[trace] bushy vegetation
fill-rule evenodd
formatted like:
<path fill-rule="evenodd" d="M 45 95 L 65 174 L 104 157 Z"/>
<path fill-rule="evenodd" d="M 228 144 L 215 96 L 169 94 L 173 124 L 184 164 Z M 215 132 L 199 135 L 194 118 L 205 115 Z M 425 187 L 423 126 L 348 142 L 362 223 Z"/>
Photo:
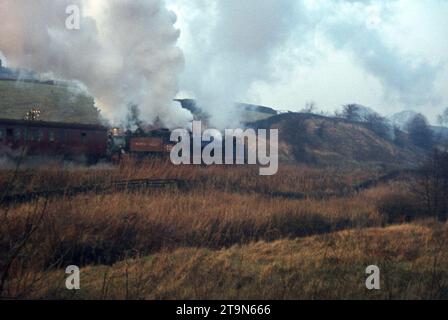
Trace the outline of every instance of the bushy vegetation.
<path fill-rule="evenodd" d="M 421 168 L 419 176 L 415 180 L 413 184 L 414 188 L 414 195 L 423 206 L 426 213 L 429 216 L 435 217 L 443 222 L 448 219 L 448 151 L 434 150 L 432 154 Z"/>
<path fill-rule="evenodd" d="M 412 118 L 407 125 L 407 130 L 409 134 L 411 141 L 417 146 L 424 149 L 429 150 L 433 149 L 434 143 L 434 134 L 429 125 L 429 123 L 425 116 L 418 114 Z"/>
<path fill-rule="evenodd" d="M 400 223 L 409 222 L 417 218 L 425 216 L 424 209 L 422 205 L 411 195 L 403 192 L 393 192 L 386 195 L 378 201 L 377 206 L 378 210 L 380 214 L 383 218 L 386 223 Z"/>

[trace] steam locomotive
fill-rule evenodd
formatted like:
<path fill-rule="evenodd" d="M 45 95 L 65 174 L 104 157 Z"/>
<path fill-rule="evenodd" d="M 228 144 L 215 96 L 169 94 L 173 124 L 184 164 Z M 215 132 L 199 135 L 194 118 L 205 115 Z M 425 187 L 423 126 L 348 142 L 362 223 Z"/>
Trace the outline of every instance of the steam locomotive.
<path fill-rule="evenodd" d="M 166 129 L 160 129 L 144 131 L 139 129 L 133 132 L 129 131 L 123 132 L 117 129 L 112 129 L 98 125 L 75 124 L 37 121 L 0 119 L 0 156 L 6 156 L 13 159 L 25 156 L 30 157 L 49 157 L 66 160 L 82 161 L 91 164 L 103 160 L 110 161 L 115 163 L 119 162 L 124 158 L 130 157 L 140 159 L 153 156 L 169 156 L 172 146 L 170 142 L 170 131 Z"/>
<path fill-rule="evenodd" d="M 170 141 L 170 131 L 167 129 L 154 129 L 145 131 L 140 128 L 133 132 L 129 130 L 124 133 L 122 133 L 119 129 L 115 128 L 110 130 L 108 138 L 108 158 L 114 163 L 118 163 L 125 159 L 131 158 L 137 160 L 141 160 L 150 157 L 168 157 L 172 149 L 173 145 Z"/>

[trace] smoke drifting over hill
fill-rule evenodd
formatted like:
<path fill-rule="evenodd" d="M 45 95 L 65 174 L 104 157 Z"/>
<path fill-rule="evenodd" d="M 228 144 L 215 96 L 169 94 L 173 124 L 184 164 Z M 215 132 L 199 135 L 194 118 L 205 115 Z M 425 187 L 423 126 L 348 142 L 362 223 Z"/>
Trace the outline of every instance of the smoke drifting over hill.
<path fill-rule="evenodd" d="M 222 128 L 240 125 L 238 111 L 229 109 L 234 102 L 243 100 L 252 83 L 258 79 L 267 79 L 272 72 L 271 60 L 279 48 L 287 41 L 291 34 L 295 16 L 295 1 L 287 0 L 266 0 L 262 1 L 252 0 L 200 1 L 179 0 L 170 2 L 179 5 L 180 10 L 187 10 L 182 17 L 188 21 L 184 31 L 187 33 L 187 51 L 191 48 L 187 63 L 188 67 L 187 72 L 183 77 L 186 90 L 193 92 L 200 107 L 210 114 L 213 125 Z"/>
<path fill-rule="evenodd" d="M 172 101 L 180 89 L 186 93 L 186 98 L 196 98 L 200 106 L 211 115 L 212 125 L 218 127 L 233 127 L 239 124 L 239 113 L 228 108 L 235 102 L 247 102 L 298 111 L 310 100 L 328 113 L 341 105 L 354 102 L 374 107 L 378 112 L 391 114 L 404 109 L 411 109 L 423 113 L 433 120 L 448 104 L 448 45 L 446 41 L 448 2 L 439 0 L 417 1 L 344 0 L 332 1 L 310 0 L 122 0 L 1 0 L 0 5 L 0 55 L 4 54 L 12 66 L 23 67 L 50 73 L 59 78 L 79 80 L 85 85 L 109 118 L 117 120 L 124 119 L 128 103 L 138 104 L 145 119 L 151 122 L 158 117 L 169 126 L 184 125 L 192 116 Z M 73 4 L 80 6 L 83 12 L 80 31 L 72 31 L 65 29 L 66 7 Z M 178 16 L 178 21 L 174 13 L 166 9 L 166 3 Z"/>
<path fill-rule="evenodd" d="M 84 0 L 39 0 L 33 1 L 1 0 L 0 5 L 0 20 L 2 24 L 0 31 L 0 50 L 7 59 L 10 66 L 32 69 L 42 73 L 49 73 L 56 78 L 80 81 L 86 86 L 108 118 L 115 121 L 124 119 L 128 104 L 138 104 L 146 121 L 151 122 L 159 118 L 169 127 L 185 125 L 192 116 L 186 111 L 181 109 L 172 101 L 178 90 L 177 77 L 183 66 L 183 55 L 180 49 L 175 46 L 180 32 L 174 28 L 176 17 L 174 13 L 167 10 L 163 1 L 155 0 L 137 0 L 131 1 L 107 0 L 94 0 L 95 10 L 86 10 L 93 2 Z M 83 14 L 79 31 L 66 29 L 65 21 L 68 16 L 65 8 L 70 5 L 78 5 Z"/>
<path fill-rule="evenodd" d="M 432 119 L 446 107 L 448 100 L 446 85 L 448 77 L 448 46 L 446 42 L 448 2 L 439 0 L 417 1 L 396 0 L 384 1 L 339 0 L 335 1 L 307 0 L 253 1 L 221 0 L 166 0 L 179 15 L 178 25 L 181 30 L 180 45 L 186 57 L 186 70 L 181 79 L 181 88 L 187 92 L 192 92 L 208 111 L 220 118 L 221 113 L 228 113 L 226 100 L 236 100 L 294 110 L 301 110 L 307 102 L 314 101 L 318 107 L 332 113 L 340 105 L 354 102 L 375 107 L 381 113 L 392 113 L 405 109 L 411 109 L 424 113 Z M 230 121 L 236 117 L 229 115 Z"/>
<path fill-rule="evenodd" d="M 271 72 L 270 61 L 277 48 L 287 40 L 292 30 L 291 25 L 293 18 L 294 2 L 287 0 L 267 0 L 263 1 L 251 0 L 240 1 L 236 0 L 218 2 L 217 9 L 220 14 L 214 27 L 206 54 L 210 63 L 205 73 L 200 73 L 197 91 L 199 103 L 207 109 L 211 109 L 212 119 L 219 126 L 223 127 L 229 124 L 238 125 L 234 122 L 239 118 L 228 113 L 228 108 L 233 102 L 243 98 L 245 94 L 249 89 L 254 80 L 266 78 Z M 257 8 L 255 13 L 253 8 Z"/>

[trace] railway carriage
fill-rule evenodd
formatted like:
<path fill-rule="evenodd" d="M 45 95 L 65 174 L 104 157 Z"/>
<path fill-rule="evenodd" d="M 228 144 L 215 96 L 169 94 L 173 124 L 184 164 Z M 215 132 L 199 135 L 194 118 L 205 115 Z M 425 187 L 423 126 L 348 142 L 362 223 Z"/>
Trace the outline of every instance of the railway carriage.
<path fill-rule="evenodd" d="M 107 128 L 99 125 L 77 124 L 37 121 L 0 119 L 0 155 L 7 155 L 14 158 L 22 156 L 38 156 L 61 157 L 64 159 L 77 160 L 79 159 L 86 160 L 91 163 L 107 156 L 107 148 L 108 132 Z"/>

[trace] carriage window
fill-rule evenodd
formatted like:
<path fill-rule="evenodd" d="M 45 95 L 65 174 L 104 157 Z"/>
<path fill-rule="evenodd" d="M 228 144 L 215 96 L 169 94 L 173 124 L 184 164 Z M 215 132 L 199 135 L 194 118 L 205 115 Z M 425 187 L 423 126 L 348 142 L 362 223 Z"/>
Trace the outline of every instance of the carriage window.
<path fill-rule="evenodd" d="M 31 141 L 35 141 L 39 142 L 42 141 L 43 137 L 43 133 L 42 130 L 32 130 L 30 135 L 30 139 Z"/>
<path fill-rule="evenodd" d="M 59 140 L 61 143 L 65 143 L 66 137 L 65 131 L 64 130 L 60 130 L 59 133 Z"/>
<path fill-rule="evenodd" d="M 7 128 L 6 133 L 7 137 L 12 137 L 13 135 L 13 129 L 11 128 Z"/>
<path fill-rule="evenodd" d="M 81 141 L 82 143 L 86 143 L 87 139 L 86 139 L 87 137 L 87 133 L 83 132 L 81 134 Z"/>
<path fill-rule="evenodd" d="M 21 134 L 22 130 L 20 129 L 14 129 L 14 139 L 15 141 L 19 141 L 21 138 Z"/>
<path fill-rule="evenodd" d="M 55 140 L 55 135 L 54 131 L 49 131 L 48 135 L 49 139 L 50 142 L 54 142 Z"/>
<path fill-rule="evenodd" d="M 29 134 L 29 137 L 31 141 L 36 141 L 37 139 L 37 131 L 35 130 L 31 130 Z"/>
<path fill-rule="evenodd" d="M 30 130 L 26 128 L 24 130 L 24 135 L 23 135 L 25 142 L 26 140 L 30 141 L 31 140 L 31 136 L 32 134 Z"/>
<path fill-rule="evenodd" d="M 4 133 L 3 135 L 3 130 L 4 129 L 0 128 L 0 141 L 3 141 Z"/>

